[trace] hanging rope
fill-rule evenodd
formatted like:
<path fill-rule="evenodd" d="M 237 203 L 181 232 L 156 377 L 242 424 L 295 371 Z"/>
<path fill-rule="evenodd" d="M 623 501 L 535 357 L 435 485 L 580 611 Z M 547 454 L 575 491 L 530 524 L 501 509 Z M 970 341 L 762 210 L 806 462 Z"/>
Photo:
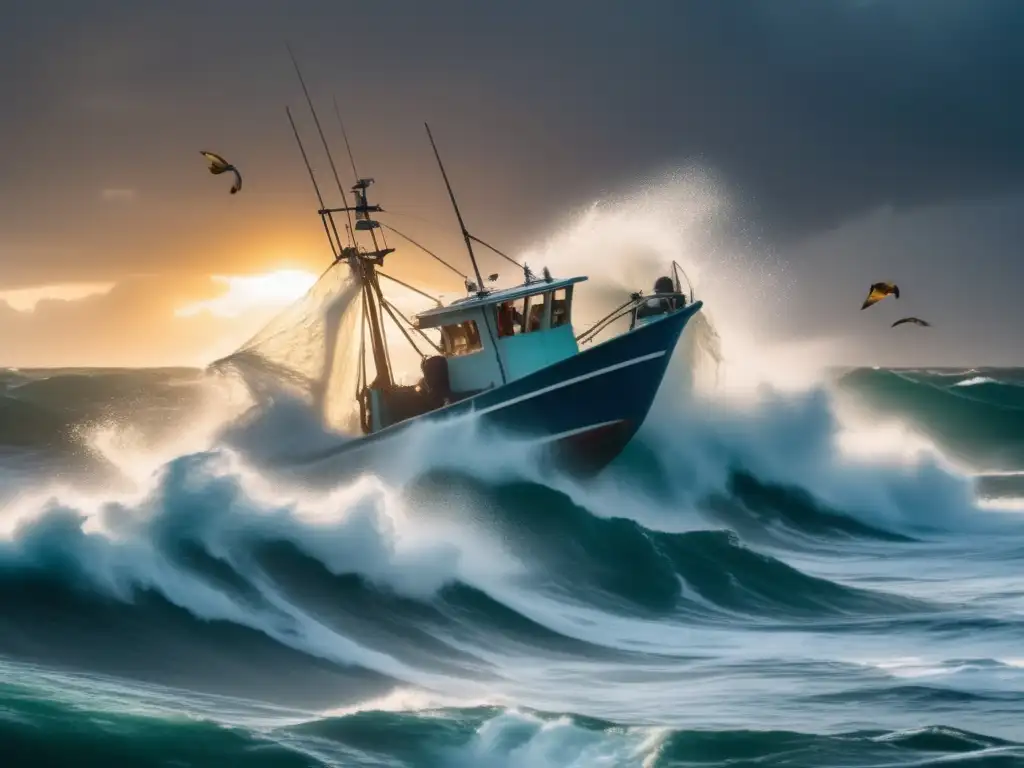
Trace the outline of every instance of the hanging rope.
<path fill-rule="evenodd" d="M 403 320 L 407 323 L 410 328 L 418 334 L 435 350 L 440 354 L 442 349 L 419 328 L 412 322 L 393 304 L 385 299 L 385 305 L 391 309 L 395 313 Z"/>
<path fill-rule="evenodd" d="M 514 259 L 501 251 L 477 237 L 471 234 L 469 234 L 470 239 L 482 245 L 521 269 L 525 269 L 524 265 Z"/>
<path fill-rule="evenodd" d="M 437 298 L 411 285 L 378 270 L 377 275 L 388 279 L 418 294 L 435 302 L 438 306 L 442 306 L 442 302 Z"/>
<path fill-rule="evenodd" d="M 421 358 L 422 359 L 427 357 L 427 355 L 423 353 L 415 343 L 410 335 L 402 324 L 401 324 L 396 316 L 395 312 L 386 300 L 382 304 L 382 308 L 386 311 L 412 347 Z"/>

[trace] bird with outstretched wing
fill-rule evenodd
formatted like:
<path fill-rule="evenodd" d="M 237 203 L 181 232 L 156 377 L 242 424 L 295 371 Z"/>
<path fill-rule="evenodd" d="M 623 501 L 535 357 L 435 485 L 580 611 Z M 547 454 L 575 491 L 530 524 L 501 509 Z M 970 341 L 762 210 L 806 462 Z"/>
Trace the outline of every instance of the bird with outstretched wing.
<path fill-rule="evenodd" d="M 931 327 L 930 323 L 922 319 L 915 317 L 905 317 L 894 322 L 891 326 L 894 328 L 903 324 L 912 324 L 924 327 Z"/>
<path fill-rule="evenodd" d="M 898 286 L 893 283 L 883 282 L 878 282 L 870 286 L 869 294 L 862 305 L 861 310 L 865 309 L 882 300 L 888 296 L 892 295 L 899 300 L 900 294 Z"/>
<path fill-rule="evenodd" d="M 240 174 L 236 167 L 229 163 L 221 156 L 215 153 L 207 151 L 200 152 L 207 161 L 210 173 L 216 175 L 230 171 L 234 173 L 235 179 L 233 184 L 230 190 L 230 194 L 235 194 L 242 188 L 242 179 Z"/>

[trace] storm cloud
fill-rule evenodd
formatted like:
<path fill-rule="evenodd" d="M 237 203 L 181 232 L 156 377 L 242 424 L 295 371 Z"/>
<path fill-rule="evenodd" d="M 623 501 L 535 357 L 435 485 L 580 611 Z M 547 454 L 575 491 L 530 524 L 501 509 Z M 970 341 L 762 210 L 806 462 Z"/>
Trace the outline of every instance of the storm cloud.
<path fill-rule="evenodd" d="M 929 276 L 929 296 L 952 295 L 957 259 L 968 258 L 1007 283 L 1024 280 L 1016 221 L 1024 214 L 1024 116 L 1019 97 L 1024 71 L 1024 4 L 1010 0 L 644 0 L 484 3 L 471 0 L 383 0 L 369 4 L 314 0 L 224 0 L 147 4 L 117 0 L 7 2 L 0 34 L 0 274 L 0 289 L 71 280 L 121 280 L 143 272 L 181 281 L 202 274 L 266 269 L 299 241 L 305 259 L 324 258 L 309 211 L 313 202 L 281 108 L 302 103 L 283 45 L 293 45 L 327 114 L 332 94 L 340 99 L 364 171 L 378 177 L 392 209 L 414 216 L 404 228 L 445 247 L 458 245 L 422 132 L 422 120 L 430 120 L 475 228 L 512 249 L 527 247 L 575 207 L 673 167 L 698 165 L 720 180 L 732 201 L 736 228 L 756 231 L 757 249 L 770 250 L 791 266 L 803 296 L 822 295 L 825 287 L 859 296 L 876 279 L 912 280 L 932 268 L 936 242 L 906 236 L 907 221 L 926 228 L 955 212 L 958 252 L 946 255 L 948 278 Z M 243 168 L 247 187 L 235 200 L 207 179 L 197 152 L 202 147 L 224 152 Z M 1024 311 L 1006 291 L 993 290 L 985 313 L 1006 328 L 1024 323 Z M 827 309 L 812 299 L 793 306 L 792 328 L 819 324 Z M 978 321 L 935 353 L 955 354 L 986 334 Z M 849 267 L 853 237 L 873 251 L 862 270 Z M 995 329 L 990 336 L 1002 359 L 1013 356 L 1009 331 Z M 427 228 L 419 219 L 437 220 L 447 231 Z"/>

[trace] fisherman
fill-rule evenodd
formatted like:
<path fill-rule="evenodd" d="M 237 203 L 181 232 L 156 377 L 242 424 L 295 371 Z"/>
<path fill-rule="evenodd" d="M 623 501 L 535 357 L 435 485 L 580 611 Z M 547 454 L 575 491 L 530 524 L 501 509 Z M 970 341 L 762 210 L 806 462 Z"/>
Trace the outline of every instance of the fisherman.
<path fill-rule="evenodd" d="M 654 291 L 656 295 L 662 295 L 662 301 L 667 302 L 667 306 L 672 310 L 683 309 L 686 305 L 686 298 L 685 293 L 677 292 L 674 283 L 670 277 L 666 276 L 662 276 L 655 282 Z"/>
<path fill-rule="evenodd" d="M 497 314 L 498 318 L 498 334 L 499 338 L 515 335 L 517 327 L 521 327 L 523 322 L 523 318 L 522 314 L 514 305 L 513 301 L 506 301 L 499 305 Z"/>
<path fill-rule="evenodd" d="M 657 279 L 654 284 L 654 295 L 642 303 L 636 310 L 636 318 L 641 319 L 666 314 L 685 307 L 686 300 L 684 294 L 675 292 L 675 285 L 670 277 L 662 276 Z"/>
<path fill-rule="evenodd" d="M 509 300 L 498 305 L 497 314 L 498 338 L 513 336 L 515 332 L 512 303 Z"/>

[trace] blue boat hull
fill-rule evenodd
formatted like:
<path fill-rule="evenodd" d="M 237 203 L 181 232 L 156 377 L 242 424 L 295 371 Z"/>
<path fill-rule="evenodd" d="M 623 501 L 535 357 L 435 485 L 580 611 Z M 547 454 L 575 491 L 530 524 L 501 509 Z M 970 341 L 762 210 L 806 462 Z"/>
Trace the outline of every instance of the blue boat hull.
<path fill-rule="evenodd" d="M 475 418 L 509 433 L 530 437 L 547 444 L 553 460 L 565 469 L 584 476 L 598 472 L 621 452 L 646 418 L 681 333 L 689 320 L 703 306 L 699 300 L 686 308 L 590 348 L 560 362 L 498 388 L 489 390 L 454 404 L 395 425 L 374 434 L 305 456 L 294 463 L 307 464 L 344 456 L 360 467 L 370 466 L 391 441 L 418 423 L 463 417 Z"/>

